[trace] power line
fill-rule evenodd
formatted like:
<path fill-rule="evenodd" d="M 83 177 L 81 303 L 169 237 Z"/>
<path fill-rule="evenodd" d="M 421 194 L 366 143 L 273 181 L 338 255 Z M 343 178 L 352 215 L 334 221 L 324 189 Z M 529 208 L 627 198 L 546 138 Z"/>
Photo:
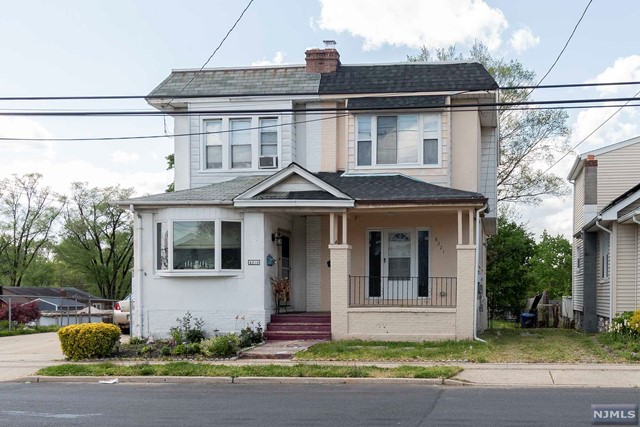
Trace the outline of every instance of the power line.
<path fill-rule="evenodd" d="M 73 101 L 96 100 L 158 100 L 170 98 L 177 98 L 178 94 L 163 96 L 152 95 L 97 95 L 75 96 L 71 95 L 67 96 L 30 96 L 0 97 L 0 101 L 14 102 L 19 101 L 29 102 L 34 101 Z M 501 90 L 540 89 L 556 89 L 569 88 L 592 87 L 610 86 L 639 85 L 640 81 L 626 81 L 622 82 L 577 83 L 545 85 L 532 85 L 510 86 L 498 88 Z M 186 95 L 180 95 L 180 98 L 189 99 L 217 98 L 242 97 L 262 97 L 273 96 L 273 94 L 255 93 L 244 93 L 240 94 L 226 93 L 228 94 Z M 283 95 L 292 96 L 301 96 L 318 95 L 317 93 L 303 92 L 291 92 Z M 402 94 L 408 96 L 414 95 L 423 92 L 403 92 Z M 323 95 L 338 95 L 345 96 L 345 93 L 323 93 Z M 470 90 L 459 93 L 473 92 Z M 447 89 L 443 89 L 442 92 L 447 92 Z"/>
<path fill-rule="evenodd" d="M 593 0 L 589 0 L 589 1 L 584 10 L 582 14 L 574 27 L 571 33 L 564 46 L 560 52 L 551 66 L 548 70 L 540 80 L 536 86 L 540 85 L 550 73 L 558 62 L 568 46 L 574 35 L 578 27 L 582 21 Z M 533 88 L 529 94 L 530 95 L 536 88 Z"/>
<path fill-rule="evenodd" d="M 303 110 L 291 108 L 268 109 L 262 108 L 238 110 L 201 110 L 175 111 L 171 112 L 150 110 L 128 111 L 55 111 L 51 112 L 43 111 L 28 111 L 24 112 L 8 111 L 0 111 L 0 116 L 41 116 L 64 117 L 75 116 L 79 117 L 88 116 L 150 116 L 165 115 L 180 116 L 203 115 L 238 115 L 261 114 L 267 115 L 288 113 L 293 114 L 304 112 L 309 113 L 338 112 L 357 112 L 422 109 L 422 110 L 471 108 L 494 107 L 516 107 L 521 106 L 544 105 L 587 104 L 609 102 L 622 102 L 635 100 L 635 98 L 619 97 L 615 98 L 588 98 L 533 101 L 493 102 L 466 104 L 440 105 L 411 105 L 388 107 L 335 107 L 313 108 Z"/>
<path fill-rule="evenodd" d="M 201 132 L 194 132 L 174 134 L 141 135 L 135 136 L 95 137 L 61 138 L 24 138 L 0 137 L 0 141 L 16 141 L 35 142 L 39 141 L 58 142 L 106 141 L 168 138 L 188 136 L 197 136 L 213 134 L 230 133 L 230 129 L 221 131 Z M 600 108 L 631 107 L 640 107 L 640 104 L 631 104 L 628 102 L 624 104 L 608 105 L 595 105 L 586 106 L 576 105 L 557 107 L 558 106 L 528 107 L 512 107 L 508 109 L 511 111 L 532 111 L 566 109 L 583 109 L 587 108 L 592 109 Z M 348 116 L 348 114 L 344 114 L 334 115 L 317 119 L 304 120 L 288 123 L 282 123 L 275 125 L 251 127 L 250 130 L 256 130 L 273 127 L 281 127 L 333 119 Z M 476 108 L 471 109 L 460 109 L 456 111 L 471 112 L 477 112 Z"/>
<path fill-rule="evenodd" d="M 255 0 L 250 0 L 247 5 L 223 38 L 213 52 L 205 62 L 200 68 L 193 76 L 182 88 L 177 94 L 176 96 L 171 98 L 165 107 L 166 108 L 170 106 L 172 101 L 176 98 L 180 96 L 185 89 L 190 85 L 197 76 L 206 66 L 211 60 L 219 50 L 230 35 L 236 27 L 242 18 L 253 2 Z"/>
<path fill-rule="evenodd" d="M 591 132 L 579 142 L 572 147 L 566 152 L 557 160 L 542 173 L 545 174 L 551 169 L 555 166 L 563 159 L 572 152 L 594 134 L 615 116 L 627 105 L 633 100 L 637 98 L 640 94 L 640 89 L 631 99 L 621 106 Z"/>

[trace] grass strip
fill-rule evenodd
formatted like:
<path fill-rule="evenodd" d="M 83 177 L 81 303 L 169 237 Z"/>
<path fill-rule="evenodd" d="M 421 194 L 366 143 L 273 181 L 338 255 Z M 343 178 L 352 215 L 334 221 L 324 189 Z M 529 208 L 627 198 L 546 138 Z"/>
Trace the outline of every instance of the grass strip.
<path fill-rule="evenodd" d="M 0 337 L 15 336 L 22 335 L 35 334 L 39 333 L 56 332 L 60 328 L 56 326 L 41 326 L 34 328 L 14 328 L 10 330 L 6 329 L 0 329 Z"/>
<path fill-rule="evenodd" d="M 46 376 L 197 376 L 220 377 L 315 377 L 340 378 L 450 378 L 461 372 L 462 368 L 454 366 L 437 366 L 433 367 L 405 366 L 394 368 L 386 368 L 371 366 L 337 366 L 300 364 L 288 365 L 215 365 L 185 362 L 174 362 L 165 364 L 154 364 L 118 365 L 111 363 L 87 364 L 67 364 L 47 367 L 39 370 L 36 374 Z"/>
<path fill-rule="evenodd" d="M 620 357 L 608 352 L 597 341 L 594 336 L 581 333 L 573 330 L 555 329 L 517 329 L 490 330 L 481 336 L 488 344 L 475 341 L 456 341 L 392 342 L 353 340 L 334 341 L 317 344 L 302 352 L 296 354 L 297 360 L 382 361 L 436 361 L 440 362 L 465 361 L 483 363 L 512 363 L 516 362 L 537 363 L 592 363 L 620 361 Z"/>

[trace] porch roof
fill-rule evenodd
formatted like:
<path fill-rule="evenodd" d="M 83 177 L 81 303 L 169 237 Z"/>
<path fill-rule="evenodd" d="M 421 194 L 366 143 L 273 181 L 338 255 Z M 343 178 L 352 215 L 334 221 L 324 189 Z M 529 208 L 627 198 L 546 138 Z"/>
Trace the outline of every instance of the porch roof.
<path fill-rule="evenodd" d="M 260 176 L 240 177 L 227 181 L 196 188 L 118 201 L 114 203 L 126 208 L 131 204 L 138 206 L 201 205 L 232 205 L 240 207 L 266 207 L 270 205 L 300 207 L 334 206 L 343 208 L 361 205 L 380 204 L 408 205 L 413 204 L 425 205 L 438 204 L 482 204 L 488 199 L 480 193 L 455 189 L 428 183 L 399 173 L 387 174 L 351 174 L 342 172 L 322 172 L 312 173 L 299 165 L 293 163 L 269 177 Z M 295 174 L 306 182 L 306 186 L 277 187 Z"/>

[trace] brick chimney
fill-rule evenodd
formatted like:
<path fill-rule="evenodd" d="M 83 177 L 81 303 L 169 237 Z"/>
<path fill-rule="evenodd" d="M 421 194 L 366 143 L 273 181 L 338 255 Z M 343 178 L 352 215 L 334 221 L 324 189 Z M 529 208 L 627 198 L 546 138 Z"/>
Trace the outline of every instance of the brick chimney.
<path fill-rule="evenodd" d="M 306 50 L 305 54 L 306 58 L 306 72 L 311 73 L 335 73 L 340 65 L 340 55 L 335 47 L 336 43 L 332 40 L 324 40 L 325 48 L 321 49 L 315 48 Z"/>
<path fill-rule="evenodd" d="M 597 171 L 598 161 L 593 154 L 588 154 L 586 159 L 584 162 L 584 205 L 597 205 Z"/>

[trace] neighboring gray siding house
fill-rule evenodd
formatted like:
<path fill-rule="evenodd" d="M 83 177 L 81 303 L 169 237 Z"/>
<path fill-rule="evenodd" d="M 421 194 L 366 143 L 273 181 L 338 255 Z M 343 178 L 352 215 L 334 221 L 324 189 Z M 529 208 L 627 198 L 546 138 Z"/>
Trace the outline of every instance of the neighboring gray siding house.
<path fill-rule="evenodd" d="M 305 65 L 173 71 L 149 96 L 148 103 L 175 118 L 175 192 L 119 201 L 118 205 L 135 210 L 135 274 L 132 289 L 139 309 L 132 315 L 132 332 L 137 335 L 165 336 L 186 311 L 204 319 L 207 330 L 233 331 L 249 320 L 267 324 L 277 308 L 269 279 L 291 279 L 290 309 L 312 316 L 322 312 L 330 322 L 330 337 L 419 340 L 471 338 L 486 327 L 485 259 L 484 242 L 496 229 L 496 175 L 498 156 L 498 120 L 495 108 L 479 106 L 497 101 L 497 84 L 480 63 L 468 62 L 343 65 L 335 48 L 307 50 Z"/>
<path fill-rule="evenodd" d="M 574 186 L 573 221 L 573 279 L 572 290 L 575 326 L 590 332 L 604 329 L 617 313 L 638 310 L 640 303 L 640 235 L 638 230 L 640 219 L 640 136 L 584 154 L 577 157 L 568 177 Z"/>

